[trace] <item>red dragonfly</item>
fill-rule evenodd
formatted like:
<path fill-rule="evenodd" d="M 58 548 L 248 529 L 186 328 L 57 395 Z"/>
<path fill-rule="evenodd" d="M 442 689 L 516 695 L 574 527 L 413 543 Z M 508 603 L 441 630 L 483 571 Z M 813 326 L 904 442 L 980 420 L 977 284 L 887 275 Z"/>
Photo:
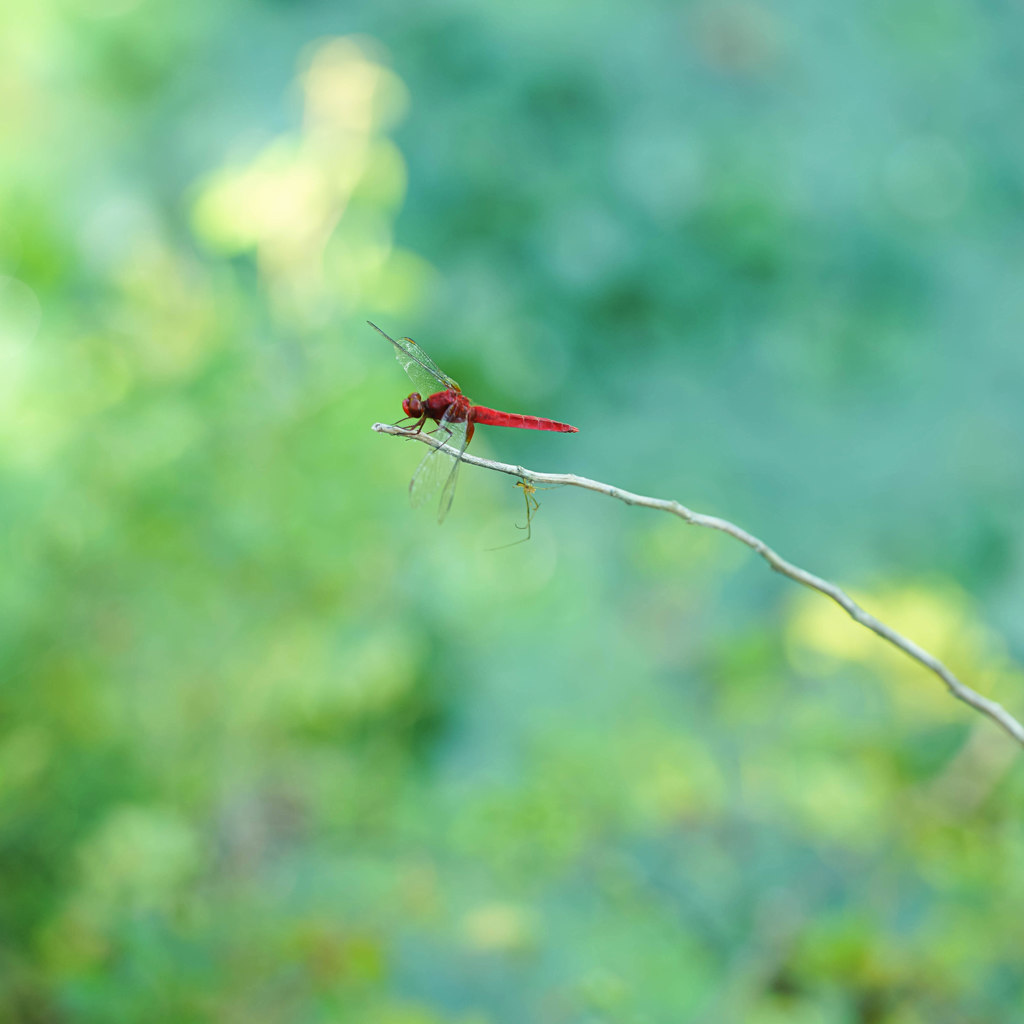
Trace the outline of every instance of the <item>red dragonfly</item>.
<path fill-rule="evenodd" d="M 410 483 L 410 498 L 414 507 L 427 501 L 443 482 L 439 507 L 438 523 L 443 521 L 452 504 L 461 457 L 472 438 L 476 424 L 495 425 L 526 429 L 577 433 L 578 428 L 555 420 L 500 411 L 472 404 L 455 381 L 440 370 L 425 352 L 410 338 L 393 339 L 372 323 L 367 322 L 394 346 L 398 360 L 416 388 L 402 403 L 404 414 L 415 421 L 415 431 L 421 431 L 429 418 L 438 424 L 432 432 L 459 455 L 436 448 L 429 451 L 417 468 Z"/>

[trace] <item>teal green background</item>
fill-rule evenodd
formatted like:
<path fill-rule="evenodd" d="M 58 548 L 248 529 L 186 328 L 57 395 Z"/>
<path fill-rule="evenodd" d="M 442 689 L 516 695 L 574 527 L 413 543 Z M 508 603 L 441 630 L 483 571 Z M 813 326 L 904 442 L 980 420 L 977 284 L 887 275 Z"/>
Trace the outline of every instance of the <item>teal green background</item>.
<path fill-rule="evenodd" d="M 513 479 L 465 467 L 449 521 L 409 508 L 405 491 L 422 446 L 371 433 L 372 422 L 397 420 L 409 385 L 387 345 L 364 321 L 416 339 L 479 403 L 576 423 L 577 436 L 480 428 L 474 452 L 541 471 L 578 473 L 733 519 L 797 563 L 847 586 L 866 607 L 934 652 L 969 684 L 1024 714 L 1024 476 L 1022 15 L 1009 5 L 899 0 L 832 9 L 804 3 L 379 3 L 14 0 L 0 16 L 0 1022 L 353 1022 L 357 1024 L 718 1024 L 934 1024 L 1017 1020 L 1024 999 L 1019 913 L 1024 894 L 1024 778 L 1015 746 L 926 672 L 725 537 L 570 488 L 541 491 L 529 542 L 516 545 L 525 510 Z"/>

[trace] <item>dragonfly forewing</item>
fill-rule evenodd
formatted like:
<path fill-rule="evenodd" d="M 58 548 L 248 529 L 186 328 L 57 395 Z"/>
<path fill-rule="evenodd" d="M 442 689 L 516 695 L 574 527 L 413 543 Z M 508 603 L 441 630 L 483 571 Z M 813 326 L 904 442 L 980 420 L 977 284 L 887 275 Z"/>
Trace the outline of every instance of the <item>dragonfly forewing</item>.
<path fill-rule="evenodd" d="M 449 389 L 462 392 L 460 386 L 441 370 L 425 352 L 411 338 L 394 339 L 371 323 L 376 330 L 391 342 L 395 349 L 396 357 L 413 384 L 417 392 L 426 397 L 437 392 Z"/>

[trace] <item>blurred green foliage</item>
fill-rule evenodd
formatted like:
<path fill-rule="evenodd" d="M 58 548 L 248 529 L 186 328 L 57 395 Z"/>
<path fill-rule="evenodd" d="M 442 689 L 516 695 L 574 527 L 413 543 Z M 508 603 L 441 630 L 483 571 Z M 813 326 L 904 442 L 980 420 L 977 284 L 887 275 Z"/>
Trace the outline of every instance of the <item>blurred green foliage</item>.
<path fill-rule="evenodd" d="M 724 539 L 574 492 L 542 491 L 531 542 L 502 550 L 524 512 L 510 481 L 466 469 L 449 523 L 408 511 L 404 487 L 421 449 L 368 432 L 371 421 L 396 418 L 408 384 L 366 319 L 417 338 L 479 401 L 578 423 L 572 438 L 480 430 L 474 449 L 541 470 L 574 470 L 735 518 L 800 563 L 859 589 L 862 602 L 1019 714 L 1024 708 L 1021 275 L 1024 149 L 1017 131 L 1024 28 L 1016 8 L 903 0 L 830 10 L 789 2 L 518 5 L 116 0 L 12 0 L 0 16 L 0 1021 L 349 1021 L 370 1024 L 740 1021 L 750 1024 L 930 1024 L 1018 1020 L 1024 998 L 1019 909 L 1024 898 L 1024 782 L 1015 749 L 918 668 Z"/>

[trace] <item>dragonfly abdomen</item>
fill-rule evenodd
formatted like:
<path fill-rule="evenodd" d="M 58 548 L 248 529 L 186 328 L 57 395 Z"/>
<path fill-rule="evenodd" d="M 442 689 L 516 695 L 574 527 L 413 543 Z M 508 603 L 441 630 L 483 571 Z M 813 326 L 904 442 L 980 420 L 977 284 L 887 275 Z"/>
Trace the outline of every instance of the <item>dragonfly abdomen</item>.
<path fill-rule="evenodd" d="M 481 406 L 472 406 L 470 413 L 470 419 L 478 424 L 503 426 L 524 429 L 564 432 L 578 432 L 578 428 L 555 420 L 528 415 L 504 412 Z"/>

